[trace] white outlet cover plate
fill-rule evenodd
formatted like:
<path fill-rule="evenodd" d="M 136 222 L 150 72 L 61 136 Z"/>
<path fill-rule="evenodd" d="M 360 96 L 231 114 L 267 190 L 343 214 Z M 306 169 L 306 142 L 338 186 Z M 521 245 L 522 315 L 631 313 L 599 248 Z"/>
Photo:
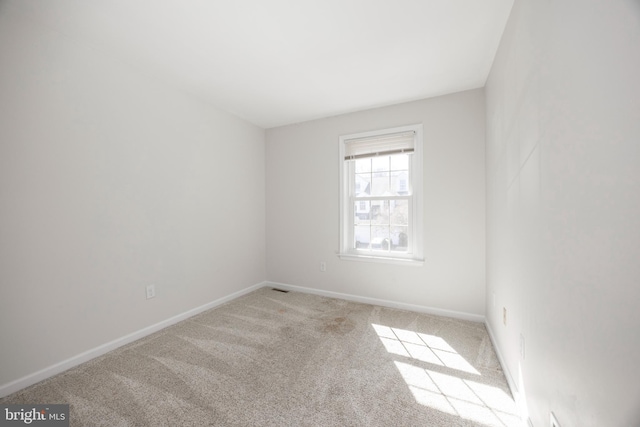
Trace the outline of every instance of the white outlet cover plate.
<path fill-rule="evenodd" d="M 146 288 L 146 295 L 147 299 L 150 299 L 155 297 L 155 286 L 153 285 L 148 285 Z"/>

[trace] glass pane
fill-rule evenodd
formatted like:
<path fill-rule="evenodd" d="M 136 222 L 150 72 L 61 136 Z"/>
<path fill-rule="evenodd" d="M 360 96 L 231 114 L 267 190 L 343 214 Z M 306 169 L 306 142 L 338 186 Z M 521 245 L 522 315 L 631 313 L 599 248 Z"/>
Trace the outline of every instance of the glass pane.
<path fill-rule="evenodd" d="M 358 249 L 365 249 L 369 248 L 370 238 L 370 226 L 361 226 L 359 225 L 354 227 L 354 247 Z"/>
<path fill-rule="evenodd" d="M 374 173 L 373 175 L 372 190 L 371 194 L 376 196 L 385 195 L 390 195 L 390 177 L 389 172 L 382 172 L 380 173 Z"/>
<path fill-rule="evenodd" d="M 389 226 L 371 226 L 371 250 L 389 251 L 390 249 L 391 243 L 389 231 Z"/>
<path fill-rule="evenodd" d="M 356 197 L 361 196 L 367 196 L 371 194 L 371 174 L 367 173 L 363 174 L 355 174 L 355 183 L 354 187 Z"/>
<path fill-rule="evenodd" d="M 408 227 L 393 226 L 390 228 L 391 240 L 391 250 L 398 252 L 407 252 L 408 248 Z"/>
<path fill-rule="evenodd" d="M 408 169 L 409 159 L 409 155 L 405 154 L 401 154 L 399 155 L 395 155 L 391 156 L 391 170 L 398 171 L 402 170 L 407 171 Z"/>
<path fill-rule="evenodd" d="M 408 226 L 409 222 L 409 204 L 408 200 L 390 200 L 390 214 L 389 216 L 391 225 L 397 225 Z"/>
<path fill-rule="evenodd" d="M 374 175 L 379 172 L 387 172 L 389 171 L 390 161 L 390 156 L 378 156 L 372 158 L 372 169 L 374 173 Z"/>
<path fill-rule="evenodd" d="M 371 205 L 370 216 L 372 224 L 380 224 L 389 225 L 389 201 L 383 200 L 377 200 L 375 201 L 371 201 Z"/>
<path fill-rule="evenodd" d="M 407 171 L 397 171 L 395 172 L 391 172 L 391 193 L 394 195 L 405 195 L 409 194 L 409 190 L 408 173 Z"/>
<path fill-rule="evenodd" d="M 370 225 L 370 202 L 362 200 L 363 201 L 356 201 L 354 208 L 354 225 Z"/>
<path fill-rule="evenodd" d="M 357 159 L 355 162 L 355 172 L 358 173 L 366 173 L 371 172 L 371 158 L 367 158 L 363 159 Z"/>

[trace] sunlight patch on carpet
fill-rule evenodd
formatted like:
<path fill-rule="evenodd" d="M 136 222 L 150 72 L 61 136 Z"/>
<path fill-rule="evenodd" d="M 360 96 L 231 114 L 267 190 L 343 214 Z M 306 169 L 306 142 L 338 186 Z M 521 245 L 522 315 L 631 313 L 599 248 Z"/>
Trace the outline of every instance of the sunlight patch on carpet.
<path fill-rule="evenodd" d="M 396 366 L 417 402 L 446 413 L 489 426 L 503 427 L 508 426 L 519 426 L 520 422 L 514 402 L 504 391 L 499 388 L 414 366 L 407 363 L 395 361 Z"/>
<path fill-rule="evenodd" d="M 417 403 L 445 413 L 488 426 L 505 427 L 522 426 L 515 401 L 506 392 L 497 387 L 468 379 L 470 374 L 482 377 L 481 373 L 460 355 L 442 337 L 376 324 L 371 324 L 388 353 L 406 358 L 401 361 L 393 361 L 396 367 Z M 442 373 L 420 366 L 422 361 L 453 374 Z M 455 371 L 461 372 L 456 377 Z"/>
<path fill-rule="evenodd" d="M 440 337 L 397 328 L 393 328 L 377 324 L 371 324 L 388 352 L 394 354 L 473 374 L 480 375 L 478 371 L 449 345 L 445 340 Z"/>

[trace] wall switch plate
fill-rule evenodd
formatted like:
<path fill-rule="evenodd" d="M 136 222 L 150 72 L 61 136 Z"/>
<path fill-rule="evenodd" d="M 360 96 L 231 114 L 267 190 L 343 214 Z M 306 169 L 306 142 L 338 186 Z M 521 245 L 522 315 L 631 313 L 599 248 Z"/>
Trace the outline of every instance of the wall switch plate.
<path fill-rule="evenodd" d="M 155 289 L 155 285 L 147 285 L 146 288 L 146 298 L 149 299 L 154 298 L 156 295 Z"/>
<path fill-rule="evenodd" d="M 506 307 L 503 307 L 503 323 L 506 327 L 507 323 L 507 311 Z"/>
<path fill-rule="evenodd" d="M 553 412 L 550 412 L 550 427 L 560 427 L 560 425 L 555 416 Z"/>
<path fill-rule="evenodd" d="M 326 262 L 320 262 L 320 270 L 321 272 L 325 272 L 327 269 Z"/>

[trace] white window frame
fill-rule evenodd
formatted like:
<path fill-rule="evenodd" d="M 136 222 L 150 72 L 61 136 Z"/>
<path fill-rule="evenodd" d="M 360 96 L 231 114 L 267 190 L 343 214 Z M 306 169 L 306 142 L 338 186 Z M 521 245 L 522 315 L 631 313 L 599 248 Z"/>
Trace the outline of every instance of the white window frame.
<path fill-rule="evenodd" d="M 423 250 L 423 124 L 417 124 L 347 135 L 339 137 L 340 168 L 340 250 L 338 255 L 341 259 L 350 260 L 420 266 L 424 264 Z M 354 239 L 355 175 L 355 162 L 351 160 L 345 160 L 346 142 L 353 139 L 373 137 L 414 131 L 414 152 L 409 157 L 409 172 L 407 186 L 409 190 L 409 205 L 411 219 L 408 227 L 410 244 L 407 253 L 383 252 L 353 248 Z M 394 199 L 393 195 L 383 199 Z"/>

